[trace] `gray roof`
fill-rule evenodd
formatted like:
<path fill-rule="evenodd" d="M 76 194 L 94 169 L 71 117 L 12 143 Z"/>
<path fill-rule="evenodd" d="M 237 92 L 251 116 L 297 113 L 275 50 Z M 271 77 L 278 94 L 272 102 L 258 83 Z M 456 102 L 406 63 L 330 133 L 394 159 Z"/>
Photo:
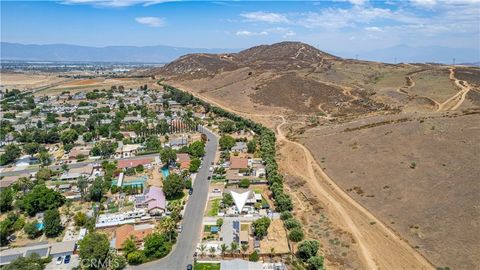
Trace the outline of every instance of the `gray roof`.
<path fill-rule="evenodd" d="M 39 255 L 41 257 L 46 257 L 48 255 L 49 247 L 41 247 L 43 248 L 34 249 L 30 249 L 26 251 L 25 255 L 26 257 L 30 255 L 35 253 Z"/>
<path fill-rule="evenodd" d="M 225 270 L 262 270 L 263 268 L 263 264 L 259 262 L 252 262 L 240 259 L 235 259 L 233 260 L 222 260 L 220 263 L 220 269 Z"/>

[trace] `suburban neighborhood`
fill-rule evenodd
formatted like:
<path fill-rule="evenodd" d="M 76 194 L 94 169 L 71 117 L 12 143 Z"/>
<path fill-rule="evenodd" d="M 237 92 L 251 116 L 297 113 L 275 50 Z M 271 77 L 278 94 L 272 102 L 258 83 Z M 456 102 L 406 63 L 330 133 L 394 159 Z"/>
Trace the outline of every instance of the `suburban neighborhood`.
<path fill-rule="evenodd" d="M 260 125 L 209 105 L 178 89 L 165 85 L 159 90 L 142 85 L 137 89 L 126 89 L 120 85 L 107 89 L 71 93 L 66 91 L 56 95 L 35 95 L 14 90 L 6 90 L 2 93 L 1 132 L 1 208 L 2 212 L 0 265 L 7 267 L 30 260 L 42 262 L 48 269 L 120 269 L 127 267 L 142 269 L 266 269 L 278 270 L 287 269 L 284 261 L 291 253 L 291 244 L 302 241 L 304 237 L 300 222 L 291 215 L 292 203 L 288 195 L 284 193 L 272 154 L 274 150 L 274 138 Z M 111 264 L 98 266 L 107 261 Z"/>

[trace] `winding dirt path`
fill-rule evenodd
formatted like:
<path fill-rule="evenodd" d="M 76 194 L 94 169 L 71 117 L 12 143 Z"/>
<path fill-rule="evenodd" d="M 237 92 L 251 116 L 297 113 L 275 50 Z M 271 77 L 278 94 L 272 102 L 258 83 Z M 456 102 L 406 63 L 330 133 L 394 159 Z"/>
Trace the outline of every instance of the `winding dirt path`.
<path fill-rule="evenodd" d="M 453 67 L 449 69 L 450 73 L 449 78 L 454 81 L 454 82 L 461 90 L 457 93 L 448 99 L 439 106 L 437 111 L 441 111 L 454 110 L 458 109 L 463 103 L 466 97 L 466 96 L 471 89 L 470 85 L 465 81 L 460 80 L 455 77 L 455 68 Z"/>
<path fill-rule="evenodd" d="M 411 75 L 409 75 L 406 77 L 406 85 L 402 87 L 397 89 L 397 91 L 410 97 L 412 100 L 418 97 L 424 98 L 429 100 L 433 103 L 435 104 L 435 110 L 438 111 L 439 106 L 440 108 L 440 103 L 437 101 L 429 97 L 425 96 L 419 96 L 415 94 L 412 94 L 408 91 L 412 88 L 416 85 L 416 84 Z"/>
<path fill-rule="evenodd" d="M 283 133 L 282 128 L 287 122 L 284 116 L 280 114 L 264 113 L 250 113 L 233 109 L 200 94 L 189 91 L 194 95 L 226 110 L 251 118 L 256 121 L 273 123 L 273 119 L 281 118 L 282 122 L 276 128 L 279 150 L 279 154 L 287 158 L 280 163 L 280 168 L 287 168 L 288 173 L 304 179 L 313 192 L 325 205 L 325 210 L 330 220 L 352 234 L 356 243 L 352 248 L 358 249 L 358 254 L 364 267 L 361 269 L 389 269 L 394 270 L 403 269 L 407 270 L 420 269 L 434 269 L 430 262 L 426 259 L 399 236 L 341 189 L 320 167 L 308 149 L 303 145 L 297 142 L 289 140 Z"/>
<path fill-rule="evenodd" d="M 329 210 L 333 212 L 330 216 L 335 218 L 344 225 L 346 230 L 352 233 L 358 245 L 360 255 L 365 269 L 433 269 L 433 267 L 427 260 L 411 247 L 402 239 L 367 210 L 354 200 L 339 187 L 335 183 L 322 169 L 315 160 L 309 150 L 303 144 L 289 140 L 283 133 L 282 128 L 287 122 L 283 116 L 278 116 L 282 119 L 282 123 L 276 127 L 279 142 L 289 144 L 302 150 L 304 157 L 302 157 L 303 169 L 291 167 L 302 175 L 315 194 L 326 200 Z"/>

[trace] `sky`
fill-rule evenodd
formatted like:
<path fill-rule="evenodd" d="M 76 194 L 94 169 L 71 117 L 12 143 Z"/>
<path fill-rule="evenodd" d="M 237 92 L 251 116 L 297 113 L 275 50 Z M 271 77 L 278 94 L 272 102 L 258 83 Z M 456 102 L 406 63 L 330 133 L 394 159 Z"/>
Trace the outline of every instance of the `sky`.
<path fill-rule="evenodd" d="M 322 1 L 213 1 L 105 0 L 14 1 L 1 0 L 1 41 L 28 44 L 69 44 L 93 46 L 126 45 L 144 46 L 157 45 L 165 45 L 194 48 L 247 48 L 254 45 L 274 43 L 287 40 L 304 42 L 327 51 L 348 52 L 359 50 L 373 50 L 400 45 L 419 46 L 438 46 L 476 49 L 480 48 L 480 0 L 396 0 L 380 1 L 356 0 L 344 1 L 340 0 Z"/>

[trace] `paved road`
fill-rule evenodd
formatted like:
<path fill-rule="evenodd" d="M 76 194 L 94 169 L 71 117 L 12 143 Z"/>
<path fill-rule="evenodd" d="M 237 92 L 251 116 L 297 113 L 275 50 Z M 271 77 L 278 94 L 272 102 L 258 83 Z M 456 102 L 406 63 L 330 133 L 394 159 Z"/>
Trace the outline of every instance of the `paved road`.
<path fill-rule="evenodd" d="M 39 170 L 39 166 L 35 168 L 29 168 L 21 170 L 15 171 L 4 172 L 0 173 L 0 176 L 9 176 L 26 174 L 35 172 Z M 89 164 L 98 163 L 100 163 L 104 160 L 97 160 L 93 161 L 89 161 L 74 163 L 69 164 L 68 163 L 69 169 L 78 168 L 85 166 Z M 122 160 L 126 160 L 139 159 L 144 158 L 159 157 L 159 156 L 158 152 L 154 154 L 143 155 L 131 157 L 120 159 Z M 54 169 L 60 169 L 62 165 L 52 165 L 47 168 Z M 109 161 L 113 161 L 116 159 L 109 159 Z M 5 167 L 0 167 L 1 168 L 7 168 Z"/>
<path fill-rule="evenodd" d="M 206 153 L 203 160 L 202 166 L 197 174 L 193 187 L 193 194 L 189 198 L 181 225 L 183 226 L 183 231 L 177 240 L 177 244 L 173 248 L 172 252 L 166 257 L 162 259 L 144 264 L 134 267 L 129 267 L 129 269 L 142 270 L 177 270 L 186 269 L 188 264 L 193 264 L 193 255 L 196 249 L 196 246 L 200 239 L 202 225 L 203 215 L 207 201 L 209 183 L 207 179 L 210 165 L 214 160 L 218 144 L 218 139 L 215 134 L 207 130 L 203 130 L 209 140 L 206 145 Z"/>

